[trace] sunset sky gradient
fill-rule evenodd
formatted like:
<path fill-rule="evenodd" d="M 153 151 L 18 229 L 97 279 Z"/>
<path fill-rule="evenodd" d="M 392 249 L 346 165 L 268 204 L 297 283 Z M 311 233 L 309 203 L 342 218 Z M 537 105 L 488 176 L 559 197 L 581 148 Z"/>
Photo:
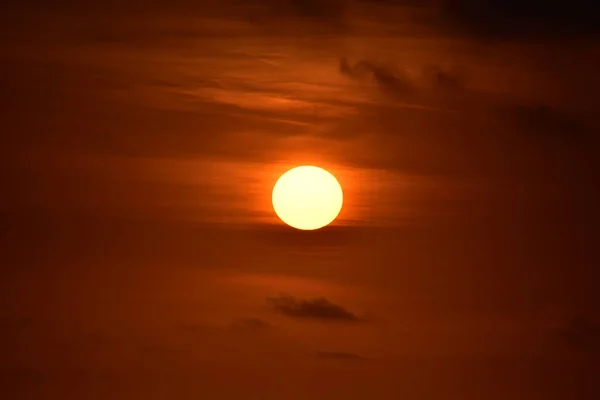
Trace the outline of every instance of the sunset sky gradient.
<path fill-rule="evenodd" d="M 556 2 L 560 7 L 541 1 L 252 0 L 127 2 L 13 0 L 2 6 L 1 52 L 0 209 L 0 397 L 4 399 L 204 399 L 208 400 L 383 399 L 594 399 L 598 394 L 595 371 L 600 368 L 600 325 L 598 281 L 599 180 L 600 78 L 600 19 L 589 1 Z M 279 175 L 297 165 L 319 165 L 334 174 L 344 189 L 344 207 L 334 224 L 316 232 L 299 232 L 283 225 L 271 208 L 271 190 Z"/>

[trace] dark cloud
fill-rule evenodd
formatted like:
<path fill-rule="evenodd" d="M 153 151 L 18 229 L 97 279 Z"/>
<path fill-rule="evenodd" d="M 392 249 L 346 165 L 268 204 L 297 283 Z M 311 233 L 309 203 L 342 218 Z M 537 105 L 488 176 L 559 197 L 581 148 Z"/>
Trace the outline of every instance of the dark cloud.
<path fill-rule="evenodd" d="M 346 28 L 345 13 L 348 3 L 344 0 L 261 0 L 243 1 L 237 0 L 246 9 L 245 16 L 258 27 L 273 31 L 273 29 L 281 34 L 285 32 L 294 31 L 291 21 L 303 21 L 303 34 L 309 33 L 339 31 Z"/>
<path fill-rule="evenodd" d="M 267 11 L 272 14 L 276 14 L 286 16 L 292 16 L 308 18 L 336 19 L 341 17 L 348 3 L 344 0 L 261 0 L 241 1 L 237 0 L 242 4 L 255 10 L 260 9 Z"/>
<path fill-rule="evenodd" d="M 439 92 L 448 92 L 455 93 L 458 91 L 462 91 L 466 89 L 467 72 L 466 68 L 459 66 L 454 66 L 449 69 L 445 69 L 439 66 L 430 66 L 424 68 L 423 73 L 429 85 L 429 88 Z"/>
<path fill-rule="evenodd" d="M 359 60 L 353 64 L 345 57 L 340 57 L 339 70 L 341 74 L 358 81 L 369 82 L 374 82 L 381 91 L 392 99 L 427 104 L 431 103 L 441 95 L 450 95 L 464 94 L 466 87 L 467 72 L 465 68 L 454 66 L 446 68 L 436 65 L 424 66 L 418 74 L 408 74 L 405 68 L 370 60 Z"/>
<path fill-rule="evenodd" d="M 303 16 L 321 18 L 337 18 L 341 17 L 347 3 L 343 0 L 287 0 L 293 9 Z M 276 3 L 287 3 L 283 2 L 279 1 Z"/>
<path fill-rule="evenodd" d="M 554 108 L 541 105 L 543 106 L 516 106 L 511 108 L 509 112 L 516 118 L 517 123 L 523 128 L 523 132 L 536 137 L 574 140 L 582 138 L 589 135 L 593 129 L 581 119 Z"/>
<path fill-rule="evenodd" d="M 439 4 L 443 22 L 463 32 L 475 35 L 481 38 L 511 38 L 534 37 L 561 37 L 587 35 L 598 35 L 600 31 L 600 14 L 596 2 L 592 0 L 577 0 L 569 2 L 551 2 L 539 0 L 526 1 L 512 0 L 441 0 Z"/>
<path fill-rule="evenodd" d="M 423 20 L 434 28 L 448 34 L 455 34 L 472 36 L 478 39 L 560 38 L 586 36 L 598 36 L 600 32 L 600 11 L 595 0 L 575 0 L 569 3 L 538 0 L 524 1 L 512 0 L 355 0 L 356 3 L 361 3 L 367 6 L 382 5 L 389 7 L 405 8 L 409 7 L 421 13 L 425 10 L 433 11 L 430 18 Z M 298 10 L 311 10 L 310 6 L 298 7 Z M 316 9 L 322 11 L 326 5 Z M 317 0 L 306 2 L 312 4 Z M 353 3 L 349 0 L 345 4 Z"/>
<path fill-rule="evenodd" d="M 317 357 L 321 359 L 331 360 L 354 361 L 361 361 L 365 359 L 363 357 L 355 353 L 339 352 L 321 351 L 317 351 Z"/>
<path fill-rule="evenodd" d="M 416 91 L 414 82 L 401 71 L 393 68 L 392 66 L 367 60 L 360 60 L 351 65 L 346 57 L 341 57 L 340 62 L 339 69 L 342 74 L 357 80 L 373 80 L 383 92 L 399 98 L 410 99 L 414 98 Z"/>
<path fill-rule="evenodd" d="M 417 74 L 407 74 L 407 69 L 384 63 L 361 59 L 353 64 L 345 57 L 341 57 L 338 70 L 343 75 L 360 82 L 372 82 L 387 98 L 377 107 L 378 119 L 387 121 L 398 120 L 401 112 L 404 121 L 415 120 L 414 116 L 419 115 L 420 123 L 430 124 L 437 121 L 448 130 L 452 124 L 448 122 L 453 116 L 445 117 L 438 113 L 435 117 L 429 111 L 451 111 L 455 116 L 465 114 L 460 123 L 462 131 L 466 132 L 468 123 L 487 121 L 495 126 L 485 130 L 478 127 L 478 131 L 497 132 L 500 125 L 505 133 L 515 132 L 525 137 L 565 141 L 578 140 L 590 136 L 594 131 L 594 127 L 582 116 L 556 107 L 543 104 L 518 104 L 502 97 L 484 93 L 468 86 L 469 72 L 467 68 L 459 65 L 444 67 L 437 65 L 424 66 Z M 394 103 L 400 103 L 421 111 L 417 114 L 406 109 L 398 110 Z"/>
<path fill-rule="evenodd" d="M 567 320 L 564 325 L 559 331 L 560 336 L 565 340 L 568 345 L 576 349 L 588 352 L 595 352 L 600 351 L 600 324 L 597 322 L 580 315 L 574 316 Z"/>
<path fill-rule="evenodd" d="M 358 322 L 361 319 L 353 313 L 323 297 L 309 300 L 300 300 L 288 295 L 278 295 L 280 296 L 270 297 L 266 300 L 276 311 L 284 315 L 294 318 L 301 318 L 334 321 Z"/>

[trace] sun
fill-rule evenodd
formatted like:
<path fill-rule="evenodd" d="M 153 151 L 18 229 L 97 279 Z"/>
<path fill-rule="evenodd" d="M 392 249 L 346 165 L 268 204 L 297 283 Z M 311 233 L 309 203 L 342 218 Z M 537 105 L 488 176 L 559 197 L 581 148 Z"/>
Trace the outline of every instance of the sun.
<path fill-rule="evenodd" d="M 341 211 L 343 203 L 343 194 L 342 187 L 334 176 L 324 169 L 313 166 L 301 166 L 289 170 L 280 177 L 274 186 L 272 194 L 272 203 L 276 214 L 284 223 L 301 230 L 313 230 L 321 228 L 333 222 Z"/>

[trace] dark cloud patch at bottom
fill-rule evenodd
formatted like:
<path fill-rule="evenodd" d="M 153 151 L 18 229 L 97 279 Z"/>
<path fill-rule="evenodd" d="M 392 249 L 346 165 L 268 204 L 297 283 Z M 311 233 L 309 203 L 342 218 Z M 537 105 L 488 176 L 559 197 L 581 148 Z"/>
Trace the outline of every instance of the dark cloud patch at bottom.
<path fill-rule="evenodd" d="M 298 300 L 292 296 L 283 294 L 278 296 L 268 298 L 267 300 L 274 310 L 289 317 L 296 318 L 302 318 L 328 321 L 349 322 L 357 322 L 361 320 L 353 313 L 323 297 L 307 300 Z"/>

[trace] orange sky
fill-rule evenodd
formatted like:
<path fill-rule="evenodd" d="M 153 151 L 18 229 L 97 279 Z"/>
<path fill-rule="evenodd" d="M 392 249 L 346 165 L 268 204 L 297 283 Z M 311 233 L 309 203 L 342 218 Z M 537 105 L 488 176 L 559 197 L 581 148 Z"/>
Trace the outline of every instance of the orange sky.
<path fill-rule="evenodd" d="M 470 1 L 312 0 L 190 2 L 177 0 L 154 5 L 58 1 L 54 7 L 32 0 L 10 3 L 2 17 L 2 104 L 0 227 L 0 351 L 0 397 L 10 399 L 423 399 L 594 399 L 593 375 L 600 348 L 595 238 L 598 224 L 598 99 L 600 58 L 597 33 L 584 9 L 539 6 L 533 18 L 527 5 L 507 10 L 492 1 L 479 10 Z M 298 232 L 281 225 L 271 208 L 271 189 L 277 178 L 291 166 L 317 164 L 335 174 L 344 189 L 344 209 L 332 226 L 317 232 Z"/>

